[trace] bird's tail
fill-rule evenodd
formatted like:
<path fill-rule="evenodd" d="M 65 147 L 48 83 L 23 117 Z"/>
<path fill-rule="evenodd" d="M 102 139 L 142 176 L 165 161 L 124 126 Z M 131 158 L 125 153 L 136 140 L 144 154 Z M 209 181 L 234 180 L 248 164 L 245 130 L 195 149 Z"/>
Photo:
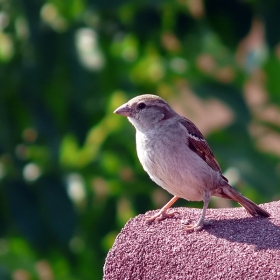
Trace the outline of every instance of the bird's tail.
<path fill-rule="evenodd" d="M 244 207 L 249 214 L 253 216 L 268 217 L 271 215 L 266 211 L 244 196 L 228 184 L 224 186 L 223 186 L 214 194 L 213 195 L 229 199 L 234 201 L 237 202 Z"/>

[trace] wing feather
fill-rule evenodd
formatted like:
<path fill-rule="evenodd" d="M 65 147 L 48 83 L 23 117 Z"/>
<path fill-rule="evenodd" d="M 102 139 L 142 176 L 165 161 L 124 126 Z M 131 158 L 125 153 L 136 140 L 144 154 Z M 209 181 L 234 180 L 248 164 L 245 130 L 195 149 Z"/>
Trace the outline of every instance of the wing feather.
<path fill-rule="evenodd" d="M 222 174 L 221 168 L 220 167 L 216 159 L 207 142 L 202 134 L 199 130 L 196 126 L 194 126 L 196 125 L 186 118 L 181 117 L 183 118 L 179 122 L 187 129 L 189 134 L 188 141 L 189 148 L 199 156 L 214 170 L 220 172 L 223 177 L 227 180 Z"/>

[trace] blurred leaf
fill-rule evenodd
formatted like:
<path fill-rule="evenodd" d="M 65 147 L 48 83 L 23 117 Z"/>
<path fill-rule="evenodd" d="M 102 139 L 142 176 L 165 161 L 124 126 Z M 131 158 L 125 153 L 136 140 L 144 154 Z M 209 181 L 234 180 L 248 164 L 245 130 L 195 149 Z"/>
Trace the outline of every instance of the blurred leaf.
<path fill-rule="evenodd" d="M 226 85 L 220 84 L 213 82 L 209 82 L 207 83 L 202 83 L 198 85 L 193 86 L 195 93 L 204 98 L 215 97 L 222 101 L 226 104 L 234 111 L 236 120 L 242 125 L 247 126 L 250 119 L 250 113 L 246 104 L 244 101 L 241 90 L 237 86 L 231 85 Z"/>
<path fill-rule="evenodd" d="M 79 148 L 77 141 L 73 135 L 66 135 L 62 142 L 61 147 L 61 162 L 66 166 L 80 168 L 84 167 L 96 157 L 98 152 L 100 149 L 102 144 L 108 136 L 109 133 L 111 133 L 119 127 L 120 123 L 119 119 L 113 115 L 113 110 L 118 106 L 114 106 L 120 101 L 118 100 L 123 100 L 122 93 L 116 91 L 112 96 L 111 100 L 108 105 L 108 115 L 96 125 L 89 130 L 83 147 Z"/>
<path fill-rule="evenodd" d="M 217 0 L 206 0 L 205 3 L 206 12 L 209 22 L 216 32 L 227 46 L 235 49 L 240 41 L 244 38 L 247 34 L 251 26 L 253 15 L 252 11 L 249 7 L 246 1 L 233 0 L 229 1 Z"/>
<path fill-rule="evenodd" d="M 158 30 L 160 29 L 160 10 L 156 8 L 158 7 L 152 6 L 142 6 L 142 9 L 140 8 L 135 15 L 134 20 L 134 24 L 133 28 L 135 33 L 138 34 L 138 38 L 140 39 L 141 40 L 139 41 L 148 39 L 152 36 L 154 36 L 158 34 Z"/>
<path fill-rule="evenodd" d="M 51 0 L 53 1 L 49 1 L 54 4 L 62 16 L 70 21 L 70 20 L 74 20 L 78 18 L 81 14 L 85 7 L 85 2 L 82 0 L 70 0 L 66 2 L 59 0 Z"/>
<path fill-rule="evenodd" d="M 279 81 L 278 74 L 280 70 L 280 64 L 279 57 L 278 59 L 275 55 L 271 55 L 264 66 L 264 70 L 265 70 L 267 74 L 267 78 L 266 87 L 270 95 L 272 100 L 277 103 L 280 104 L 280 85 Z"/>
<path fill-rule="evenodd" d="M 66 191 L 66 187 L 61 178 L 53 176 L 41 177 L 37 184 L 37 190 L 39 198 L 42 214 L 46 222 L 45 226 L 48 230 L 51 235 L 57 243 L 66 248 L 68 247 L 70 240 L 73 236 L 76 228 L 76 214 L 73 205 L 68 196 Z"/>
<path fill-rule="evenodd" d="M 30 243 L 34 245 L 36 248 L 46 250 L 49 245 L 49 241 L 44 223 L 41 219 L 39 212 L 39 205 L 37 204 L 36 197 L 31 188 L 23 181 L 5 181 L 5 190 L 7 195 L 8 203 L 10 209 L 14 224 Z"/>
<path fill-rule="evenodd" d="M 277 30 L 279 30 L 280 26 L 280 20 L 278 14 L 278 12 L 280 8 L 280 2 L 277 0 L 271 0 L 264 2 L 260 1 L 258 8 L 259 12 L 264 20 L 266 41 L 268 44 L 270 48 L 274 48 L 280 41 L 280 36 Z"/>
<path fill-rule="evenodd" d="M 0 267 L 0 279 L 3 280 L 12 280 L 12 276 L 11 274 L 5 267 L 1 266 Z"/>
<path fill-rule="evenodd" d="M 184 39 L 186 35 L 187 34 L 192 31 L 193 33 L 195 28 L 196 27 L 194 19 L 189 15 L 185 13 L 182 11 L 178 11 L 178 13 L 176 14 L 175 23 L 175 27 L 174 29 L 176 36 L 177 34 L 180 39 Z"/>
<path fill-rule="evenodd" d="M 131 73 L 131 79 L 136 83 L 142 84 L 155 83 L 157 82 L 164 77 L 165 73 L 165 67 L 164 62 L 156 51 L 156 50 L 151 47 L 147 50 L 147 54 L 137 63 Z"/>

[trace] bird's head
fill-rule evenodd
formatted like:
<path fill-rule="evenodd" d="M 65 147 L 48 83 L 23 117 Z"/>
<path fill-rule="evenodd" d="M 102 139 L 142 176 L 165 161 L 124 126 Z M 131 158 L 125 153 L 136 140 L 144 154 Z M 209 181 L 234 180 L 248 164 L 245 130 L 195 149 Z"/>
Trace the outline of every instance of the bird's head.
<path fill-rule="evenodd" d="M 158 124 L 177 115 L 173 110 L 167 103 L 166 101 L 158 96 L 149 94 L 144 94 L 146 95 L 141 95 L 134 98 L 130 100 L 126 103 L 122 105 L 113 112 L 115 113 L 124 116 L 128 117 L 129 121 L 134 125 L 137 130 L 143 131 L 154 127 Z"/>

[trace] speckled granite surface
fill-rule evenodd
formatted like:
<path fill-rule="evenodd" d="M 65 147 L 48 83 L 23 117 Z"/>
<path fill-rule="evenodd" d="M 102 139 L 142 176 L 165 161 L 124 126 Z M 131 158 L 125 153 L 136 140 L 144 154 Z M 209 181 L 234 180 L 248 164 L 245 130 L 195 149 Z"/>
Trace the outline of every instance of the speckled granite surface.
<path fill-rule="evenodd" d="M 218 209 L 207 209 L 206 219 L 212 221 L 203 230 L 191 233 L 185 231 L 181 220 L 192 219 L 198 219 L 202 209 L 182 208 L 174 208 L 179 212 L 175 217 L 152 223 L 147 223 L 143 215 L 139 215 L 128 222 L 117 237 L 113 246 L 107 256 L 104 267 L 104 275 L 103 280 L 146 280 L 204 279 L 243 279 L 280 279 L 280 201 L 265 204 L 261 206 L 272 214 L 270 219 L 250 217 L 243 208 Z"/>

